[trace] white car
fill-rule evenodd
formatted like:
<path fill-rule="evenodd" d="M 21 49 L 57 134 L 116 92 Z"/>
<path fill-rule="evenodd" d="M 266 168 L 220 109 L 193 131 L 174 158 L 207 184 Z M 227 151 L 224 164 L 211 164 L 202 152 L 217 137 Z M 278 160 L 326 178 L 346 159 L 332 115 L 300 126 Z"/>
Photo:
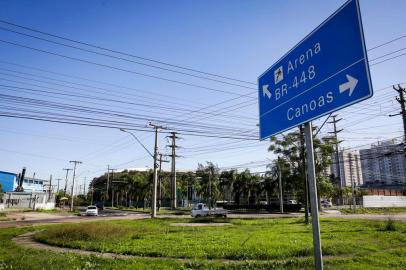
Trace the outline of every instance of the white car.
<path fill-rule="evenodd" d="M 191 212 L 191 216 L 194 217 L 203 217 L 210 216 L 223 217 L 227 217 L 228 212 L 227 211 L 227 210 L 221 208 L 217 208 L 209 209 L 206 205 L 202 203 L 198 203 L 192 210 Z"/>
<path fill-rule="evenodd" d="M 98 210 L 97 206 L 90 205 L 92 206 L 88 206 L 86 210 L 86 215 L 89 216 L 98 216 Z"/>

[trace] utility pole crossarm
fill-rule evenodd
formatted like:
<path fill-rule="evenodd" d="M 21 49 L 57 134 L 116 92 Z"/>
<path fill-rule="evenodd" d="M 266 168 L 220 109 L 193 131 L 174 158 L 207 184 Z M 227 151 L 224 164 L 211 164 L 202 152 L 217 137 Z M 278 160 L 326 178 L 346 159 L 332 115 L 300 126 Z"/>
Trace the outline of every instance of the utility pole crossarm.
<path fill-rule="evenodd" d="M 396 100 L 400 103 L 401 107 L 401 112 L 398 114 L 402 115 L 404 132 L 404 142 L 406 142 L 406 115 L 405 100 L 404 95 L 406 92 L 405 93 L 405 88 L 402 88 L 399 84 L 398 87 L 393 86 L 393 88 L 399 95 L 399 97 L 396 97 Z"/>

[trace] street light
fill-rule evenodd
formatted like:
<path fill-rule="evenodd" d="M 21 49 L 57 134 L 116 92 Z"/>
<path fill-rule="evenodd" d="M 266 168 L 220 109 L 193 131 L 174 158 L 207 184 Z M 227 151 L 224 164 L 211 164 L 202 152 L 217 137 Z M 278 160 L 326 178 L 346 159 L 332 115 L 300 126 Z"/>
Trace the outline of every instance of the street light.
<path fill-rule="evenodd" d="M 136 136 L 136 135 L 126 129 L 122 128 L 120 128 L 120 131 L 130 134 L 147 152 L 153 159 L 154 157 L 154 156 L 144 145 Z"/>
<path fill-rule="evenodd" d="M 158 137 L 158 130 L 159 126 L 155 126 L 150 123 L 150 126 L 153 126 L 155 130 L 155 139 L 154 154 L 151 153 L 134 134 L 126 129 L 120 127 L 120 131 L 128 133 L 144 148 L 153 159 L 154 160 L 153 177 L 153 183 L 152 198 L 151 217 L 154 218 L 156 217 L 156 207 L 157 187 L 157 157 L 158 147 L 157 143 Z"/>

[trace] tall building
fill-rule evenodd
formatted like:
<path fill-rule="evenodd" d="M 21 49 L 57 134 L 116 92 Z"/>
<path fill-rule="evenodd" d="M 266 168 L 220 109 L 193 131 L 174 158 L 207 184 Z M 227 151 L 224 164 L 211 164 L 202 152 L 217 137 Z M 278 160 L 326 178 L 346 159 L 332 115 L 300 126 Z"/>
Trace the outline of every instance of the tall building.
<path fill-rule="evenodd" d="M 403 143 L 394 139 L 381 142 L 371 145 L 371 149 L 366 149 L 360 150 L 362 171 L 364 180 L 366 185 L 406 185 L 406 162 Z"/>
<path fill-rule="evenodd" d="M 364 181 L 363 176 L 361 165 L 361 160 L 360 155 L 358 151 L 342 150 L 339 153 L 340 181 L 341 180 L 342 187 L 351 187 L 352 183 L 356 186 L 363 185 Z M 332 163 L 331 170 L 332 174 L 337 175 L 336 155 L 334 154 L 332 157 Z"/>

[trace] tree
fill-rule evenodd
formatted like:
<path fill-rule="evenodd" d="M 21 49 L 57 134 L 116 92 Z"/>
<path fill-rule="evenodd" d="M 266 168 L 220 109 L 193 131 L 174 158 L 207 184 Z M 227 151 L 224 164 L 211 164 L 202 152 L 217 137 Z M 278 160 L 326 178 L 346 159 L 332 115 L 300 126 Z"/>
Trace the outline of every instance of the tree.
<path fill-rule="evenodd" d="M 233 185 L 233 189 L 234 199 L 236 204 L 239 205 L 241 204 L 241 197 L 246 198 L 246 202 L 247 204 L 250 196 L 250 191 L 252 187 L 251 180 L 252 182 L 252 176 L 249 170 L 247 169 L 242 172 L 238 174 L 237 175 Z"/>
<path fill-rule="evenodd" d="M 230 170 L 228 171 L 223 171 L 221 172 L 219 181 L 222 198 L 221 199 L 229 202 L 233 200 L 232 197 L 234 193 L 234 186 L 238 173 L 236 170 Z"/>
<path fill-rule="evenodd" d="M 143 208 L 146 200 L 151 196 L 152 182 L 152 170 L 147 171 L 125 171 L 114 174 L 114 179 L 110 174 L 109 190 L 106 190 L 107 186 L 107 173 L 101 176 L 93 179 L 91 184 L 95 193 L 93 194 L 94 201 L 108 201 L 112 193 L 112 188 L 115 192 L 115 201 L 118 197 L 120 205 L 131 206 L 135 205 L 138 206 L 142 203 Z"/>
<path fill-rule="evenodd" d="M 206 167 L 199 163 L 196 172 L 196 176 L 199 182 L 199 186 L 200 188 L 199 192 L 202 196 L 208 203 L 211 208 L 214 204 L 220 197 L 219 180 L 219 169 L 217 165 L 215 165 L 211 162 L 207 162 Z"/>
<path fill-rule="evenodd" d="M 302 149 L 300 144 L 301 140 L 299 132 L 292 132 L 279 138 L 275 137 L 271 137 L 271 144 L 268 150 L 277 155 L 281 160 L 283 186 L 284 190 L 290 192 L 300 198 L 302 202 L 305 200 L 303 172 L 304 165 L 301 153 Z M 333 195 L 333 189 L 330 181 L 326 176 L 326 170 L 331 164 L 331 157 L 334 150 L 332 139 L 328 137 L 320 138 L 315 137 L 313 141 L 314 146 L 315 166 L 319 195 Z"/>

